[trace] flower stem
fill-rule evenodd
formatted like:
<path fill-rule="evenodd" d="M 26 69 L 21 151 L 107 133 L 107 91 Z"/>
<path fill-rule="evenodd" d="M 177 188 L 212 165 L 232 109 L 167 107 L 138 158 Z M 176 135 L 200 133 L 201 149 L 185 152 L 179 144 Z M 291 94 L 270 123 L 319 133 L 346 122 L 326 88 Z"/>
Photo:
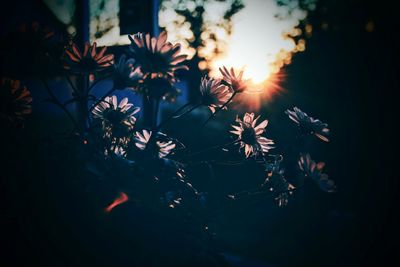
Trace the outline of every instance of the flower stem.
<path fill-rule="evenodd" d="M 200 106 L 201 106 L 201 104 L 197 104 L 195 105 L 183 113 L 178 115 L 173 116 L 173 119 L 179 118 L 187 114 L 188 114 Z"/>
<path fill-rule="evenodd" d="M 152 128 L 156 128 L 158 124 L 158 117 L 160 106 L 160 100 L 158 99 L 156 99 L 154 105 L 154 118 L 152 120 Z"/>
<path fill-rule="evenodd" d="M 226 147 L 237 143 L 241 141 L 241 139 L 238 139 L 233 141 L 222 145 L 218 145 L 206 148 L 202 150 L 192 153 L 188 155 L 185 156 L 187 157 L 191 157 L 195 155 L 196 155 L 212 150 L 216 149 L 220 149 L 221 147 L 221 149 Z"/>
<path fill-rule="evenodd" d="M 192 104 L 193 103 L 189 102 L 180 107 L 172 113 L 170 117 L 167 117 L 169 118 L 165 121 L 167 121 L 171 119 L 178 114 L 178 113 L 186 108 Z"/>
<path fill-rule="evenodd" d="M 218 112 L 219 112 L 224 108 L 232 101 L 235 96 L 236 96 L 237 92 L 235 92 L 237 91 L 233 92 L 231 97 L 219 108 L 213 113 L 209 116 L 207 120 L 202 124 L 201 128 L 202 130 L 205 126 L 211 119 L 215 117 Z"/>
<path fill-rule="evenodd" d="M 81 76 L 80 84 L 81 88 L 80 93 L 80 95 L 78 99 L 78 106 L 79 122 L 81 125 L 82 136 L 86 132 L 88 125 L 87 126 L 88 113 L 89 115 L 88 108 L 88 98 L 89 78 L 89 74 L 85 74 Z"/>
<path fill-rule="evenodd" d="M 173 119 L 175 119 L 183 116 L 189 113 L 200 106 L 200 104 L 195 105 L 191 108 L 178 115 L 179 111 L 180 112 L 191 105 L 193 104 L 190 101 L 179 108 L 175 111 L 166 119 L 159 124 L 156 128 L 156 130 L 158 130 L 168 122 Z"/>
<path fill-rule="evenodd" d="M 105 80 L 111 77 L 113 75 L 107 75 L 105 76 L 100 78 L 96 80 L 90 85 L 88 89 L 88 93 L 91 92 L 91 91 L 95 86 L 96 85 L 100 82 Z"/>
<path fill-rule="evenodd" d="M 47 92 L 51 98 L 51 103 L 55 104 L 57 106 L 62 109 L 71 121 L 76 129 L 77 127 L 78 129 L 78 123 L 69 111 L 57 98 L 52 91 L 49 85 L 46 80 L 47 79 L 42 78 L 42 81 L 44 84 Z"/>
<path fill-rule="evenodd" d="M 143 99 L 142 102 L 143 125 L 147 128 L 152 128 L 153 124 L 154 125 L 153 121 L 154 117 L 154 99 L 147 96 L 148 95 L 143 95 L 142 98 Z"/>
<path fill-rule="evenodd" d="M 113 86 L 109 91 L 105 92 L 107 93 L 101 97 L 98 101 L 93 104 L 89 110 L 89 113 L 92 112 L 92 111 L 96 106 L 102 102 L 104 102 L 104 99 L 111 94 L 116 90 Z"/>
<path fill-rule="evenodd" d="M 298 186 L 300 187 L 295 187 L 285 190 L 278 191 L 276 192 L 274 191 L 260 190 L 260 188 L 253 189 L 249 190 L 242 191 L 235 194 L 230 195 L 233 196 L 233 199 L 238 200 L 243 198 L 247 196 L 258 195 L 262 195 L 264 194 L 270 196 L 279 195 L 281 194 L 293 192 L 300 189 L 303 186 Z"/>
<path fill-rule="evenodd" d="M 79 96 L 79 93 L 76 87 L 73 83 L 71 79 L 67 74 L 66 77 L 66 78 L 70 86 L 76 95 L 77 96 Z"/>

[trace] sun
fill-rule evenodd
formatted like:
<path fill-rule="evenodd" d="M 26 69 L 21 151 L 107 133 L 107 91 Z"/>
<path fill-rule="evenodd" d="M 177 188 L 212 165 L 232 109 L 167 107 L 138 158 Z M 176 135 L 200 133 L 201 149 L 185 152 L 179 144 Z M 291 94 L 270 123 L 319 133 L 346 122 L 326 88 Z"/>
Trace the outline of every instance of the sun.
<path fill-rule="evenodd" d="M 244 70 L 244 78 L 249 80 L 253 84 L 259 87 L 269 81 L 271 77 L 278 73 L 285 64 L 289 64 L 293 53 L 300 51 L 296 43 L 293 38 L 288 37 L 289 35 L 294 36 L 293 32 L 298 31 L 297 27 L 299 23 L 307 14 L 301 13 L 297 16 L 282 20 L 276 17 L 280 7 L 273 1 L 244 0 L 245 8 L 233 17 L 232 24 L 232 33 L 229 38 L 227 50 L 221 57 L 213 59 L 211 63 L 211 75 L 219 75 L 218 70 L 221 66 L 232 67 L 236 70 Z"/>
<path fill-rule="evenodd" d="M 248 80 L 248 86 L 246 90 L 234 100 L 237 102 L 233 104 L 233 108 L 244 109 L 248 110 L 252 112 L 258 112 L 265 102 L 272 101 L 276 96 L 280 94 L 285 93 L 285 89 L 281 85 L 282 81 L 285 79 L 285 75 L 283 69 L 277 73 L 270 73 L 267 79 L 263 77 L 261 82 L 256 82 L 252 79 Z"/>
<path fill-rule="evenodd" d="M 264 71 L 260 68 L 255 67 L 253 68 L 248 68 L 248 72 L 247 76 L 250 77 L 251 82 L 254 84 L 260 84 L 269 78 L 270 74 L 268 71 Z"/>
<path fill-rule="evenodd" d="M 207 69 L 211 77 L 222 77 L 218 69 L 222 67 L 232 68 L 237 72 L 244 71 L 243 78 L 248 81 L 253 89 L 250 93 L 258 92 L 260 96 L 251 97 L 263 99 L 266 94 L 270 98 L 272 92 L 277 92 L 277 83 L 282 81 L 282 77 L 276 78 L 282 71 L 282 67 L 291 63 L 293 54 L 300 51 L 304 51 L 306 45 L 305 40 L 300 38 L 302 32 L 298 26 L 307 17 L 307 11 L 296 7 L 290 11 L 290 15 L 278 16 L 276 15 L 288 13 L 287 7 L 279 6 L 278 1 L 260 0 L 242 0 L 244 5 L 243 9 L 233 16 L 231 22 L 232 30 L 228 36 L 223 29 L 214 29 L 220 40 L 225 44 L 220 54 L 208 57 L 208 51 L 216 48 L 211 44 L 207 48 L 198 51 L 199 55 L 207 60 L 199 62 L 199 68 L 203 70 Z M 169 33 L 172 42 L 178 42 L 182 44 L 182 52 L 192 57 L 197 50 L 188 46 L 186 39 L 194 37 L 190 30 L 190 23 L 183 23 L 183 27 L 178 27 L 173 22 L 177 19 L 175 10 L 167 9 L 160 13 L 160 25 L 164 26 Z M 204 6 L 207 16 L 216 19 L 220 16 L 221 1 L 210 1 L 209 5 Z M 306 33 L 311 34 L 311 27 Z M 181 19 L 185 18 L 177 16 Z"/>

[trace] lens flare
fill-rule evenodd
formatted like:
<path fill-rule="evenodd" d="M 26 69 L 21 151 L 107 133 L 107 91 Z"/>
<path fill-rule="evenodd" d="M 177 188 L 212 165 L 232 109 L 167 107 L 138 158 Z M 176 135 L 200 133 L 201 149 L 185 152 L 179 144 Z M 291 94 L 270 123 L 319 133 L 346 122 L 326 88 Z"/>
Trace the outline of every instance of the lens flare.
<path fill-rule="evenodd" d="M 247 89 L 244 93 L 238 95 L 232 105 L 233 109 L 245 109 L 250 112 L 258 112 L 264 102 L 272 99 L 279 94 L 284 92 L 284 88 L 282 88 L 281 83 L 284 79 L 285 75 L 283 71 L 276 73 L 271 73 L 268 78 L 260 83 L 256 83 L 252 80 L 249 81 Z"/>

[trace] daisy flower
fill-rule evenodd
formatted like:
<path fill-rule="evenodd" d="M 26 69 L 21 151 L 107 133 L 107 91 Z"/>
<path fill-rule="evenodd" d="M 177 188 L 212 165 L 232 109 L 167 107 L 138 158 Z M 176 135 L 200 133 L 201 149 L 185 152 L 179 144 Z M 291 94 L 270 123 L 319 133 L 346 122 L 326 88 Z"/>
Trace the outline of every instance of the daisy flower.
<path fill-rule="evenodd" d="M 37 22 L 33 22 L 30 24 L 23 24 L 18 27 L 17 31 L 14 31 L 12 27 L 2 35 L 1 42 L 1 55 L 0 68 L 3 75 L 21 78 L 19 79 L 25 80 L 34 77 L 50 76 L 57 75 L 62 68 L 60 68 L 58 60 L 62 54 L 62 47 L 59 43 L 53 31 L 48 27 L 41 25 Z"/>
<path fill-rule="evenodd" d="M 136 121 L 136 119 L 133 115 L 140 111 L 140 107 L 133 107 L 134 104 L 128 103 L 128 98 L 123 98 L 119 104 L 116 95 L 106 97 L 105 99 L 95 106 L 92 112 L 94 118 L 101 119 L 103 124 L 103 128 L 110 134 L 112 133 L 114 136 L 119 137 L 125 136 L 133 127 Z"/>
<path fill-rule="evenodd" d="M 65 49 L 66 56 L 66 60 L 64 66 L 64 68 L 73 72 L 80 73 L 90 73 L 104 70 L 112 66 L 114 62 L 114 56 L 111 54 L 105 55 L 106 47 L 103 47 L 98 53 L 96 47 L 97 45 L 95 41 L 91 47 L 89 43 L 85 44 L 83 54 L 79 49 L 76 44 L 73 43 L 70 48 Z"/>
<path fill-rule="evenodd" d="M 217 108 L 221 108 L 226 102 L 228 102 L 232 94 L 227 86 L 223 85 L 219 79 L 216 79 L 203 77 L 201 81 L 200 90 L 202 96 L 201 99 L 201 103 L 209 108 L 213 114 Z"/>
<path fill-rule="evenodd" d="M 336 188 L 334 181 L 330 179 L 329 178 L 327 174 L 323 173 L 323 168 L 325 167 L 325 163 L 323 162 L 316 163 L 314 160 L 312 160 L 309 154 L 302 154 L 299 159 L 298 163 L 299 169 L 303 172 L 306 177 L 309 177 L 316 182 L 321 189 L 322 190 L 328 192 L 334 192 Z"/>
<path fill-rule="evenodd" d="M 283 170 L 279 170 L 277 171 L 269 172 L 265 181 L 263 185 L 265 187 L 271 192 L 275 194 L 275 200 L 277 203 L 279 207 L 286 206 L 289 201 L 289 197 L 294 194 L 293 193 L 295 189 L 295 186 L 294 186 L 286 180 L 283 174 Z"/>
<path fill-rule="evenodd" d="M 293 111 L 289 110 L 284 111 L 289 117 L 292 121 L 293 121 L 300 127 L 301 131 L 305 133 L 314 135 L 323 141 L 328 142 L 329 142 L 328 136 L 329 134 L 328 124 L 324 123 L 317 119 L 315 119 L 309 116 L 298 108 L 294 107 Z"/>
<path fill-rule="evenodd" d="M 150 37 L 150 34 L 137 33 L 132 36 L 128 36 L 131 42 L 130 48 L 137 65 L 140 66 L 145 78 L 167 77 L 172 80 L 174 80 L 174 72 L 179 69 L 183 69 L 188 70 L 188 67 L 183 63 L 186 59 L 187 55 L 180 55 L 181 46 L 178 44 L 173 45 L 169 42 L 167 42 L 167 32 L 163 31 L 158 37 Z"/>
<path fill-rule="evenodd" d="M 125 149 L 121 146 L 117 145 L 113 145 L 111 148 L 111 150 L 116 156 L 125 158 L 126 157 L 126 153 Z"/>
<path fill-rule="evenodd" d="M 224 65 L 223 67 L 219 69 L 223 77 L 223 81 L 225 81 L 231 88 L 235 93 L 239 93 L 243 92 L 246 88 L 246 81 L 242 79 L 243 73 L 243 69 L 237 76 L 233 68 L 230 69 L 230 72 Z"/>
<path fill-rule="evenodd" d="M 42 26 L 37 22 L 32 22 L 32 24 L 30 25 L 24 24 L 20 25 L 19 30 L 19 32 L 29 34 L 27 35 L 35 36 L 33 37 L 37 40 L 35 41 L 48 39 L 53 36 L 54 36 L 54 32 L 49 29 L 48 27 L 44 27 Z"/>
<path fill-rule="evenodd" d="M 147 78 L 140 80 L 138 86 L 135 88 L 137 92 L 143 94 L 148 97 L 151 98 L 159 100 L 159 99 L 166 100 L 175 99 L 173 98 L 179 94 L 178 89 L 174 87 L 173 82 L 170 80 L 163 77 L 150 78 L 150 76 L 147 77 Z"/>
<path fill-rule="evenodd" d="M 141 134 L 141 132 L 136 132 L 134 138 L 135 136 L 135 146 L 141 150 L 143 151 L 145 150 L 157 153 L 159 158 L 163 158 L 170 154 L 176 146 L 176 144 L 171 141 L 164 142 L 160 141 L 157 141 L 149 143 L 150 140 L 153 133 L 151 131 L 143 130 Z"/>
<path fill-rule="evenodd" d="M 140 68 L 134 66 L 136 61 L 132 58 L 128 59 L 127 60 L 126 55 L 122 55 L 119 60 L 117 64 L 114 65 L 114 74 L 113 79 L 114 83 L 114 87 L 118 89 L 124 89 L 127 87 L 134 87 L 143 76 L 140 70 Z"/>
<path fill-rule="evenodd" d="M 10 122 L 21 122 L 24 118 L 24 117 L 32 112 L 31 101 L 32 103 L 32 98 L 30 93 L 25 86 L 21 86 L 20 81 L 7 78 L 2 78 L 0 86 L 0 118 L 6 120 Z"/>
<path fill-rule="evenodd" d="M 243 120 L 237 117 L 236 122 L 240 124 L 231 126 L 235 129 L 229 132 L 237 135 L 240 142 L 240 148 L 244 148 L 246 159 L 250 156 L 255 156 L 258 154 L 262 154 L 267 152 L 274 147 L 270 146 L 275 143 L 273 141 L 262 136 L 268 123 L 268 119 L 263 121 L 257 125 L 257 121 L 260 116 L 254 119 L 254 113 L 246 113 L 243 118 Z"/>

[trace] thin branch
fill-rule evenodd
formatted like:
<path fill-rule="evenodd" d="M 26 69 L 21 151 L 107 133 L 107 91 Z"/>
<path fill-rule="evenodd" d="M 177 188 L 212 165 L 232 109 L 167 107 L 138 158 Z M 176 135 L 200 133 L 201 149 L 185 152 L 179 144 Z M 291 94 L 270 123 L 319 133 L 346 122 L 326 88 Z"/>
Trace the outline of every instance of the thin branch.
<path fill-rule="evenodd" d="M 231 145 L 235 144 L 241 141 L 241 139 L 236 139 L 238 140 L 235 140 L 226 144 L 220 145 L 209 147 L 199 151 L 193 153 L 188 155 L 185 156 L 187 157 L 191 157 L 195 155 L 196 155 L 212 150 L 217 149 L 224 148 Z"/>
<path fill-rule="evenodd" d="M 57 98 L 52 91 L 49 85 L 45 79 L 43 77 L 42 80 L 43 84 L 44 82 L 45 88 L 47 92 L 51 98 L 52 101 L 50 102 L 61 108 L 66 114 L 72 122 L 74 124 L 75 128 L 78 128 L 78 124 L 72 115 L 68 110 Z"/>
<path fill-rule="evenodd" d="M 215 117 L 217 113 L 218 113 L 230 103 L 236 95 L 237 94 L 236 90 L 235 92 L 233 92 L 231 97 L 219 108 L 213 113 L 209 116 L 207 120 L 205 121 L 201 127 L 202 130 L 208 122 L 213 118 Z"/>
<path fill-rule="evenodd" d="M 187 164 L 192 165 L 205 164 L 209 164 L 225 166 L 236 166 L 249 163 L 250 162 L 254 162 L 260 164 L 264 163 L 264 161 L 259 160 L 247 159 L 243 159 L 241 160 L 229 160 L 219 161 L 215 160 L 201 161 L 192 161 L 187 163 Z"/>
<path fill-rule="evenodd" d="M 245 197 L 256 195 L 266 195 L 270 197 L 277 196 L 286 193 L 290 193 L 300 189 L 303 186 L 298 186 L 300 187 L 296 187 L 285 190 L 275 192 L 275 191 L 260 190 L 260 188 L 255 189 L 251 190 L 247 190 L 239 192 L 235 194 L 230 194 L 231 198 L 234 200 L 239 200 Z"/>
<path fill-rule="evenodd" d="M 201 106 L 201 104 L 196 104 L 198 105 L 195 105 L 183 113 L 178 115 L 173 116 L 173 119 L 176 119 L 181 117 L 187 114 L 188 114 L 194 110 Z"/>
<path fill-rule="evenodd" d="M 88 89 L 88 94 L 95 86 L 96 85 L 100 82 L 105 80 L 113 76 L 111 75 L 113 74 L 108 74 L 110 75 L 107 75 L 96 80 L 90 85 Z"/>
<path fill-rule="evenodd" d="M 65 75 L 66 78 L 69 84 L 74 92 L 78 97 L 79 93 L 77 89 L 68 75 Z"/>
<path fill-rule="evenodd" d="M 190 101 L 179 108 L 171 114 L 168 118 L 163 121 L 157 126 L 155 130 L 157 130 L 157 131 L 168 122 L 173 119 L 175 119 L 185 115 L 186 114 L 190 113 L 192 111 L 199 106 L 197 105 L 196 105 L 187 111 L 186 111 L 181 114 L 177 115 L 178 113 L 193 104 Z"/>
<path fill-rule="evenodd" d="M 154 118 L 152 119 L 152 123 L 153 125 L 151 126 L 156 128 L 158 123 L 158 115 L 160 107 L 160 100 L 158 99 L 156 99 L 153 107 L 151 108 L 154 108 Z"/>
<path fill-rule="evenodd" d="M 97 102 L 93 104 L 89 110 L 89 113 L 100 103 L 105 101 L 103 100 L 117 89 L 113 87 L 108 91 L 107 92 L 107 93 L 100 98 Z"/>

